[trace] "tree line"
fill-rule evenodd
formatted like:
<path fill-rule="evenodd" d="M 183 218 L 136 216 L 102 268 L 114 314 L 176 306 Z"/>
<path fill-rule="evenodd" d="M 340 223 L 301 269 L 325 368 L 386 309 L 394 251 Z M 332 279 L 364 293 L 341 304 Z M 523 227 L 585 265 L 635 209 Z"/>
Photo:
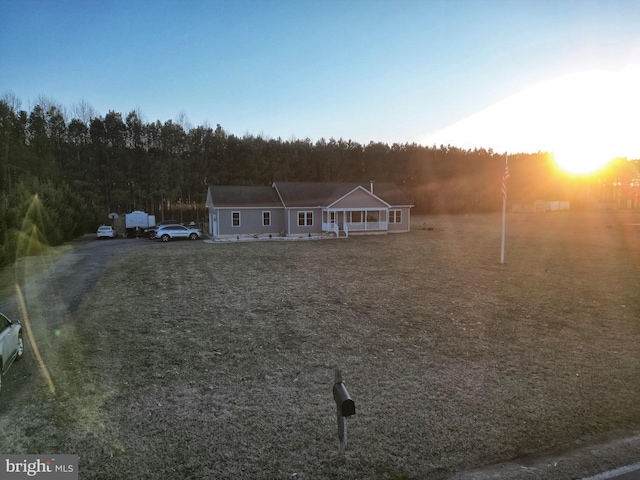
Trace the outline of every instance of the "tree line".
<path fill-rule="evenodd" d="M 0 232 L 5 246 L 12 241 L 11 231 L 24 231 L 24 222 L 30 223 L 28 200 L 37 194 L 41 205 L 48 213 L 50 225 L 38 224 L 40 234 L 50 243 L 64 241 L 108 221 L 108 213 L 126 213 L 136 209 L 155 214 L 157 219 L 174 218 L 187 221 L 204 219 L 206 194 L 208 185 L 268 185 L 274 181 L 353 182 L 394 182 L 411 197 L 417 213 L 457 213 L 498 211 L 501 207 L 501 180 L 506 155 L 487 149 L 466 150 L 450 146 L 423 146 L 411 143 L 389 145 L 381 142 L 360 143 L 342 139 L 276 139 L 248 134 L 241 136 L 229 134 L 219 125 L 214 128 L 206 124 L 192 127 L 182 114 L 176 120 L 147 122 L 141 112 L 134 110 L 125 115 L 114 110 L 100 117 L 85 101 L 75 105 L 69 113 L 54 101 L 41 97 L 29 111 L 21 109 L 21 101 L 6 93 L 0 101 L 0 183 L 1 195 Z M 639 162 L 620 159 L 601 172 L 587 177 L 574 177 L 559 170 L 548 153 L 509 153 L 510 173 L 508 203 L 530 203 L 536 200 L 570 200 L 572 209 L 585 208 L 595 201 L 613 202 L 623 208 L 640 208 L 640 185 Z"/>

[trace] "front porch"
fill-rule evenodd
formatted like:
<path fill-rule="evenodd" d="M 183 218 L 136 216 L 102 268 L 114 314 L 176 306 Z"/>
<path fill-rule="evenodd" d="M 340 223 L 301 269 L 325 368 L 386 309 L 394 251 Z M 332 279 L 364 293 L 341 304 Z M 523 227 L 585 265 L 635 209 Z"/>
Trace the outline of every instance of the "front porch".
<path fill-rule="evenodd" d="M 338 237 L 347 237 L 351 234 L 383 234 L 388 232 L 388 213 L 387 209 L 364 210 L 358 209 L 323 209 L 322 216 L 322 230 L 328 232 L 333 232 Z"/>

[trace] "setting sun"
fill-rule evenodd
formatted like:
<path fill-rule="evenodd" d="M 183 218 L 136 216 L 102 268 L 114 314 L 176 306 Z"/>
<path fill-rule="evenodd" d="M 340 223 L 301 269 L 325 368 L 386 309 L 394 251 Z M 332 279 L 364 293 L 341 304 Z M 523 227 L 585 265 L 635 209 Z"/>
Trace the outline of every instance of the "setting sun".
<path fill-rule="evenodd" d="M 554 83 L 553 87 L 544 90 L 551 114 L 556 117 L 554 133 L 551 137 L 549 146 L 559 167 L 572 174 L 588 174 L 601 169 L 613 159 L 629 149 L 629 143 L 634 137 L 629 128 L 637 123 L 635 108 L 629 108 L 629 102 L 637 96 L 634 94 L 637 77 L 637 70 L 627 69 L 619 72 L 585 72 L 578 74 L 565 76 Z"/>
<path fill-rule="evenodd" d="M 581 149 L 557 149 L 553 154 L 554 159 L 559 168 L 567 172 L 573 174 L 587 174 L 595 172 L 605 167 L 610 162 L 611 158 L 606 155 L 599 152 L 591 152 L 586 148 Z"/>

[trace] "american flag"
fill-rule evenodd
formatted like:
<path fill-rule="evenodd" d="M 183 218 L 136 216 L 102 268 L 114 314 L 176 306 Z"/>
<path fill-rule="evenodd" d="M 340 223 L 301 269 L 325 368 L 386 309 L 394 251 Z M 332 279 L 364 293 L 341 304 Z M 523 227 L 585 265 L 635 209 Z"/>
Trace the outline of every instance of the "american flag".
<path fill-rule="evenodd" d="M 506 199 L 507 197 L 507 182 L 509 178 L 508 159 L 509 158 L 505 157 L 505 169 L 502 178 L 502 190 L 503 198 Z"/>

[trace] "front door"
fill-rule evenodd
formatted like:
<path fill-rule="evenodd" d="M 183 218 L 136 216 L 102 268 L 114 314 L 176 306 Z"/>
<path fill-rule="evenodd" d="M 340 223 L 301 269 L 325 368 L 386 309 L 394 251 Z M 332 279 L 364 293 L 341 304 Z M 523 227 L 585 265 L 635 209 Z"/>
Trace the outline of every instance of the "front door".
<path fill-rule="evenodd" d="M 333 231 L 335 223 L 336 224 L 338 224 L 338 212 L 334 211 L 330 211 L 329 214 L 329 225 L 331 230 Z"/>
<path fill-rule="evenodd" d="M 337 215 L 336 221 L 339 231 L 343 231 L 344 229 L 344 225 L 346 220 L 344 211 L 338 211 L 340 212 L 336 212 L 336 217 Z"/>

